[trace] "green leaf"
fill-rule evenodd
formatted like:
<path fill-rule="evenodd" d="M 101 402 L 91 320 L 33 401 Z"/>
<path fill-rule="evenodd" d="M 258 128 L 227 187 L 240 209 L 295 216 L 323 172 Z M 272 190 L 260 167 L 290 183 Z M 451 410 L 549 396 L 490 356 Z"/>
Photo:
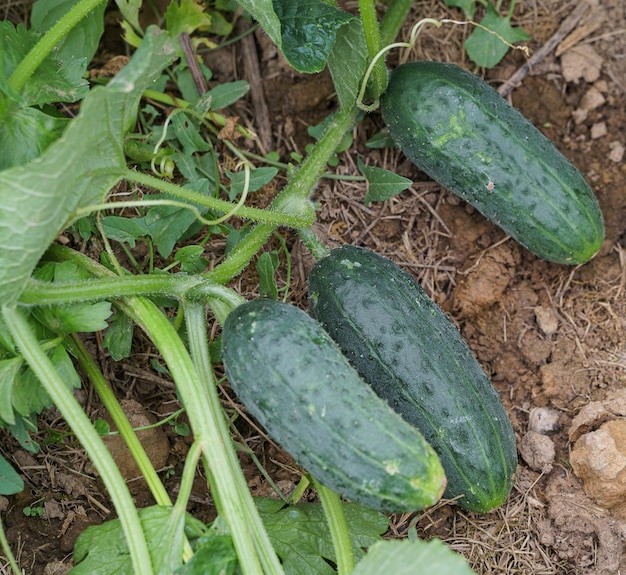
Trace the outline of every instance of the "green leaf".
<path fill-rule="evenodd" d="M 384 201 L 396 195 L 409 188 L 413 183 L 410 179 L 403 177 L 383 168 L 366 166 L 359 158 L 357 161 L 359 171 L 364 175 L 368 182 L 368 188 L 364 198 L 364 203 Z"/>
<path fill-rule="evenodd" d="M 468 20 L 472 20 L 474 15 L 475 9 L 475 0 L 444 0 L 446 6 L 451 7 L 455 7 L 459 8 L 463 11 L 464 15 Z"/>
<path fill-rule="evenodd" d="M 164 205 L 151 207 L 144 218 L 140 218 L 142 224 L 147 229 L 148 233 L 152 238 L 160 255 L 165 258 L 169 257 L 177 242 L 184 236 L 187 231 L 196 221 L 196 216 L 191 210 L 174 206 Z M 172 199 L 171 196 L 163 194 L 150 196 L 154 199 L 163 199 L 167 198 Z M 195 185 L 186 183 L 185 187 L 195 190 Z M 206 212 L 206 208 L 199 208 L 201 213 Z"/>
<path fill-rule="evenodd" d="M 139 23 L 139 11 L 143 4 L 142 0 L 116 0 L 116 5 L 124 19 L 131 24 L 136 31 L 140 31 L 141 27 Z"/>
<path fill-rule="evenodd" d="M 96 203 L 100 203 L 126 167 L 123 151 L 123 135 L 134 124 L 141 94 L 173 59 L 177 52 L 177 47 L 167 34 L 154 29 L 145 38 L 129 63 L 108 85 L 95 87 L 83 100 L 79 115 L 71 121 L 63 137 L 52 144 L 42 155 L 26 165 L 11 168 L 0 172 L 0 285 L 4 305 L 14 305 L 41 256 L 59 233 L 75 219 L 75 210 Z"/>
<path fill-rule="evenodd" d="M 197 245 L 190 245 L 180 248 L 175 254 L 174 259 L 181 264 L 181 271 L 190 274 L 202 273 L 208 267 L 209 263 L 207 259 L 202 257 L 204 250 L 203 246 Z"/>
<path fill-rule="evenodd" d="M 282 38 L 281 45 L 282 51 L 287 61 L 299 72 L 314 73 L 322 71 L 335 41 L 337 30 L 346 23 L 354 18 L 351 14 L 343 11 L 321 0 L 305 0 L 298 2 L 291 0 L 273 0 L 273 7 L 281 25 Z"/>
<path fill-rule="evenodd" d="M 39 444 L 32 439 L 29 434 L 29 430 L 35 433 L 38 431 L 35 417 L 23 417 L 16 413 L 15 424 L 13 425 L 7 425 L 10 432 L 18 441 L 22 448 L 32 453 L 37 453 L 39 450 Z"/>
<path fill-rule="evenodd" d="M 378 132 L 368 140 L 365 143 L 366 147 L 370 149 L 381 149 L 396 146 L 393 140 L 386 129 L 385 129 Z"/>
<path fill-rule="evenodd" d="M 166 29 L 174 36 L 178 36 L 182 33 L 191 34 L 199 28 L 211 26 L 211 16 L 204 11 L 204 5 L 196 0 L 180 0 L 180 3 L 174 0 L 169 4 L 165 14 Z"/>
<path fill-rule="evenodd" d="M 193 556 L 190 561 L 176 571 L 175 575 L 233 575 L 238 564 L 237 556 L 230 536 L 223 534 L 215 534 L 205 538 L 196 549 Z"/>
<path fill-rule="evenodd" d="M 352 575 L 380 575 L 386 573 L 396 575 L 475 575 L 463 557 L 453 551 L 440 540 L 434 539 L 427 542 L 422 541 L 394 540 L 379 541 L 370 548 L 365 556 L 357 565 Z"/>
<path fill-rule="evenodd" d="M 13 495 L 21 492 L 24 488 L 24 484 L 22 479 L 5 458 L 0 454 L 0 495 Z"/>
<path fill-rule="evenodd" d="M 259 279 L 259 289 L 261 297 L 269 297 L 273 299 L 278 299 L 278 290 L 275 278 L 275 272 L 279 265 L 279 261 L 278 254 L 274 251 L 272 252 L 265 252 L 257 259 L 256 268 Z"/>
<path fill-rule="evenodd" d="M 26 107 L 14 111 L 7 116 L 4 122 L 0 123 L 0 140 L 3 144 L 3 149 L 0 155 L 0 171 L 16 166 L 20 166 L 39 156 L 55 141 L 62 135 L 70 120 L 66 118 L 52 116 L 36 108 Z"/>
<path fill-rule="evenodd" d="M 322 507 L 317 503 L 304 503 L 286 507 L 281 501 L 257 497 L 256 502 L 271 540 L 282 562 L 287 575 L 335 575 L 335 570 L 327 563 L 336 561 L 332 540 Z M 380 535 L 388 529 L 388 518 L 380 513 L 360 505 L 345 503 L 344 509 L 355 555 L 357 559 L 363 556 L 363 548 L 369 547 L 380 539 Z"/>
<path fill-rule="evenodd" d="M 75 304 L 63 306 L 55 305 L 37 308 L 33 311 L 33 315 L 44 325 L 57 334 L 84 333 L 100 331 L 107 327 L 106 321 L 111 314 L 111 303 L 104 301 L 91 304 Z"/>
<path fill-rule="evenodd" d="M 31 369 L 27 368 L 21 372 L 14 384 L 13 389 L 12 406 L 21 416 L 26 417 L 40 413 L 43 409 L 51 406 L 51 399 Z M 68 389 L 80 388 L 81 383 L 80 378 L 77 373 L 70 357 L 63 347 L 57 345 L 48 355 L 61 376 Z"/>
<path fill-rule="evenodd" d="M 360 19 L 354 19 L 338 30 L 337 37 L 328 59 L 328 65 L 337 94 L 338 100 L 341 107 L 350 107 L 355 104 L 368 63 L 368 52 L 362 24 Z"/>
<path fill-rule="evenodd" d="M 248 93 L 250 89 L 249 83 L 242 80 L 220 84 L 211 89 L 208 93 L 211 99 L 211 103 L 210 108 L 213 110 L 219 110 L 230 106 Z"/>
<path fill-rule="evenodd" d="M 134 575 L 131 559 L 119 519 L 115 519 L 96 526 L 90 526 L 81 533 L 76 541 L 74 549 L 74 561 L 76 566 L 70 571 L 70 575 Z M 182 564 L 183 533 L 185 514 L 175 514 L 171 508 L 152 506 L 139 510 L 139 516 L 146 539 L 155 573 L 172 573 Z"/>
<path fill-rule="evenodd" d="M 249 182 L 248 193 L 257 191 L 271 181 L 278 174 L 278 169 L 273 167 L 260 167 L 262 168 L 251 169 Z M 232 201 L 244 191 L 245 173 L 243 170 L 235 173 L 229 172 L 225 173 L 231 181 L 231 185 L 228 194 L 230 200 Z"/>
<path fill-rule="evenodd" d="M 23 362 L 20 357 L 0 360 L 0 419 L 10 425 L 15 425 L 15 417 L 12 406 L 12 401 L 13 387 L 18 377 L 19 372 L 22 366 Z"/>
<path fill-rule="evenodd" d="M 71 79 L 77 83 L 81 81 L 88 65 L 92 60 L 98 48 L 100 40 L 104 30 L 104 15 L 107 2 L 101 2 L 88 16 L 81 21 L 79 25 L 72 28 L 55 49 L 54 56 L 59 62 L 70 62 L 74 61 L 79 64 L 73 68 Z M 44 33 L 81 0 L 37 0 L 33 5 L 30 20 L 31 28 L 40 33 Z"/>
<path fill-rule="evenodd" d="M 527 41 L 530 37 L 523 29 L 510 26 L 511 14 L 501 17 L 495 7 L 489 2 L 485 17 L 480 21 L 481 25 L 499 35 L 500 37 L 480 28 L 476 28 L 466 40 L 464 45 L 468 55 L 478 66 L 492 68 L 505 56 L 509 48 L 504 41 L 510 44 L 521 41 Z"/>
<path fill-rule="evenodd" d="M 212 148 L 211 144 L 202 137 L 196 124 L 195 119 L 191 119 L 183 113 L 179 113 L 172 117 L 172 132 L 181 144 L 186 155 L 191 155 L 198 151 L 208 151 Z"/>
<path fill-rule="evenodd" d="M 134 323 L 123 313 L 118 310 L 109 322 L 109 325 L 103 337 L 103 347 L 107 348 L 113 360 L 119 361 L 130 356 L 134 330 Z"/>
<path fill-rule="evenodd" d="M 27 82 L 20 94 L 20 106 L 36 105 L 54 102 L 73 102 L 84 97 L 88 91 L 88 82 L 84 80 L 75 60 L 67 61 L 60 61 L 56 59 L 56 53 L 52 52 L 41 64 Z M 9 21 L 0 21 L 0 74 L 6 78 L 10 76 L 19 63 L 29 52 L 39 39 L 39 34 L 33 30 L 28 30 L 21 24 L 15 27 Z"/>
<path fill-rule="evenodd" d="M 128 218 L 113 215 L 105 216 L 101 221 L 102 231 L 107 238 L 121 243 L 128 243 L 131 247 L 135 247 L 135 243 L 137 239 L 147 236 L 149 232 L 143 221 L 143 218 Z"/>

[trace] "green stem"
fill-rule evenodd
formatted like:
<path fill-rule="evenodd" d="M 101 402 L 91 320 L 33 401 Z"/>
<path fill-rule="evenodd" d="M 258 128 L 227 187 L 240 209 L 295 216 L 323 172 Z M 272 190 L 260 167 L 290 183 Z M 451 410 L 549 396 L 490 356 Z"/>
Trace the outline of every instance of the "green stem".
<path fill-rule="evenodd" d="M 374 0 L 359 0 L 359 9 L 363 26 L 366 43 L 368 50 L 369 60 L 373 60 L 382 48 L 381 35 L 379 29 Z M 380 58 L 373 69 L 369 94 L 375 100 L 379 99 L 386 89 L 387 83 L 387 74 L 385 66 L 384 59 Z"/>
<path fill-rule="evenodd" d="M 269 546 L 271 550 L 264 549 L 263 553 L 274 553 L 267 537 L 256 533 L 264 530 L 241 469 L 237 461 L 230 436 L 220 430 L 225 424 L 211 370 L 203 371 L 201 376 L 194 365 L 182 341 L 167 317 L 152 302 L 140 297 L 130 297 L 117 304 L 120 309 L 146 332 L 161 353 L 175 382 L 183 404 L 186 408 L 195 439 L 205 447 L 205 462 L 210 472 L 212 491 L 220 513 L 228 525 L 244 575 L 259 575 L 263 573 L 254 540 L 254 535 L 264 543 L 260 547 Z M 46 257 L 59 261 L 72 261 L 96 277 L 113 276 L 112 272 L 87 256 L 65 247 L 54 245 L 47 250 Z M 277 559 L 274 568 L 265 572 L 272 575 L 285 575 Z M 198 347 L 196 331 L 188 334 Z M 203 313 L 201 321 L 206 321 Z"/>
<path fill-rule="evenodd" d="M 327 521 L 335 550 L 337 562 L 337 571 L 338 575 L 349 575 L 354 569 L 354 556 L 343 505 L 338 495 L 333 491 L 321 484 L 313 477 L 313 482 L 321 502 Z"/>
<path fill-rule="evenodd" d="M 118 514 L 130 553 L 134 572 L 149 574 L 153 573 L 151 560 L 143 530 L 133 500 L 114 460 L 84 412 L 49 358 L 42 349 L 21 311 L 13 307 L 2 306 L 2 316 L 22 355 L 33 371 L 54 403 L 66 420 L 90 458 L 101 477 L 109 493 Z"/>
<path fill-rule="evenodd" d="M 7 538 L 5 533 L 3 524 L 0 517 L 0 548 L 3 552 L 10 565 L 14 575 L 23 575 L 9 545 Z"/>
<path fill-rule="evenodd" d="M 223 301 L 232 307 L 241 303 L 241 296 L 231 289 L 217 284 L 199 276 L 183 276 L 163 274 L 118 276 L 111 274 L 112 276 L 79 281 L 53 283 L 40 281 L 30 278 L 20 298 L 20 304 L 25 306 L 62 305 L 91 301 L 108 300 L 132 296 L 156 296 L 205 302 L 209 300 Z"/>
<path fill-rule="evenodd" d="M 223 416 L 216 417 L 209 394 L 211 390 L 204 377 L 197 372 L 183 343 L 166 316 L 152 303 L 142 298 L 129 298 L 119 307 L 132 319 L 143 328 L 160 352 L 177 386 L 177 390 L 186 409 L 195 438 L 205 446 L 205 463 L 210 472 L 212 490 L 219 512 L 227 522 L 243 572 L 247 575 L 259 574 L 263 573 L 251 533 L 248 526 L 247 514 L 243 507 L 253 503 L 241 500 L 238 484 L 245 483 L 241 469 L 232 469 L 227 452 L 229 443 L 220 432 L 220 420 Z"/>
<path fill-rule="evenodd" d="M 68 282 L 57 282 L 53 283 L 40 281 L 30 278 L 20 298 L 20 305 L 61 305 L 91 301 L 106 300 L 131 296 L 147 295 L 152 296 L 156 295 L 169 297 L 180 298 L 190 289 L 203 282 L 200 278 L 189 276 L 175 276 L 167 274 L 156 274 L 152 275 L 143 275 L 115 276 L 102 278 Z M 223 290 L 223 286 L 215 286 Z"/>
<path fill-rule="evenodd" d="M 286 213 L 290 213 L 303 202 L 309 202 L 309 198 L 316 184 L 324 172 L 328 160 L 334 153 L 346 132 L 350 129 L 360 111 L 357 107 L 339 109 L 333 116 L 328 125 L 327 129 L 291 180 L 275 199 L 270 209 Z M 215 283 L 224 284 L 230 281 L 243 270 L 254 256 L 268 240 L 276 226 L 261 223 L 256 225 L 241 241 L 223 262 L 204 274 Z"/>
<path fill-rule="evenodd" d="M 196 370 L 204 380 L 204 386 L 210 405 L 211 415 L 218 428 L 216 432 L 224 445 L 228 464 L 232 470 L 232 476 L 238 480 L 232 486 L 237 489 L 240 500 L 243 504 L 242 509 L 246 514 L 246 524 L 254 535 L 256 548 L 266 573 L 281 574 L 285 573 L 277 556 L 257 511 L 242 473 L 220 402 L 215 382 L 208 347 L 208 336 L 204 306 L 197 304 L 185 306 L 185 317 L 190 348 Z"/>
<path fill-rule="evenodd" d="M 415 0 L 393 0 L 389 3 L 388 8 L 381 21 L 380 30 L 381 42 L 384 47 L 394 41 L 400 31 L 405 20 Z"/>
<path fill-rule="evenodd" d="M 129 421 L 112 391 L 97 365 L 87 350 L 83 342 L 74 334 L 71 338 L 71 348 L 81 366 L 104 405 L 119 433 L 123 438 L 147 483 L 149 489 L 158 505 L 165 506 L 171 506 L 172 502 L 149 458 L 139 440 Z"/>
<path fill-rule="evenodd" d="M 71 338 L 71 348 L 78 361 L 97 393 L 110 416 L 120 435 L 123 439 L 147 484 L 157 504 L 161 506 L 172 507 L 172 502 L 165 488 L 132 426 L 105 378 L 80 338 L 74 334 Z M 185 536 L 184 543 L 183 558 L 186 562 L 194 554 L 189 542 Z M 183 497 L 182 486 L 178 497 Z M 188 497 L 184 504 L 186 505 Z"/>
<path fill-rule="evenodd" d="M 296 230 L 300 238 L 312 255 L 316 261 L 323 258 L 329 254 L 329 249 L 319 238 L 315 233 L 312 228 L 303 228 Z"/>
<path fill-rule="evenodd" d="M 235 208 L 236 204 L 208 196 L 146 174 L 128 169 L 123 171 L 120 175 L 124 179 L 163 191 L 191 203 L 201 205 L 214 210 L 227 213 Z M 301 202 L 297 204 L 289 204 L 290 210 L 268 210 L 242 206 L 236 209 L 236 215 L 245 218 L 278 226 L 285 226 L 295 228 L 311 225 L 315 219 L 314 209 L 309 205 Z"/>
<path fill-rule="evenodd" d="M 104 0 L 82 0 L 76 4 L 55 24 L 47 31 L 20 62 L 11 75 L 8 80 L 9 86 L 17 92 L 21 91 L 27 82 L 41 64 L 54 48 L 76 25 L 99 5 Z"/>
<path fill-rule="evenodd" d="M 268 240 L 275 230 L 275 226 L 268 224 L 256 224 L 245 236 L 228 255 L 223 262 L 204 274 L 207 279 L 218 284 L 225 284 L 229 282 L 243 270 Z"/>

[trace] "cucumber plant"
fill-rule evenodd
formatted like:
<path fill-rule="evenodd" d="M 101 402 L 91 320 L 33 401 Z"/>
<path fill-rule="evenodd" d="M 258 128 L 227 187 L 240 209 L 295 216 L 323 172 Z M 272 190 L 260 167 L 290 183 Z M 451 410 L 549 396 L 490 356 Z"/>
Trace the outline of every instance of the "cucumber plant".
<path fill-rule="evenodd" d="M 298 166 L 287 171 L 288 181 L 267 210 L 250 207 L 245 201 L 255 184 L 274 174 L 271 162 L 245 153 L 216 132 L 228 122 L 205 98 L 183 103 L 164 93 L 166 78 L 177 78 L 185 95 L 191 94 L 186 68 L 174 63 L 183 55 L 178 35 L 213 26 L 196 0 L 173 1 L 164 18 L 165 28 L 142 29 L 139 17 L 141 2 L 116 0 L 127 42 L 137 48 L 128 64 L 108 82 L 87 84 L 82 76 L 96 43 L 91 25 L 102 21 L 103 0 L 79 0 L 57 19 L 41 25 L 41 35 L 2 22 L 0 38 L 0 132 L 18 153 L 4 155 L 0 167 L 0 375 L 0 419 L 24 442 L 28 442 L 28 423 L 39 408 L 54 402 L 93 462 L 113 502 L 119 519 L 86 532 L 76 544 L 74 574 L 99 572 L 158 573 L 197 573 L 219 568 L 229 573 L 282 575 L 290 564 L 263 514 L 280 512 L 252 499 L 219 400 L 214 369 L 216 348 L 208 343 L 206 308 L 222 326 L 245 299 L 227 285 L 246 268 L 280 226 L 293 229 L 318 259 L 328 252 L 314 233 L 315 210 L 310 198 L 330 159 L 363 112 L 358 103 L 366 97 L 375 103 L 387 90 L 387 72 L 379 52 L 395 38 L 413 2 L 391 0 L 379 27 L 373 0 L 359 0 L 359 18 L 321 0 L 308 3 L 306 11 L 292 1 L 259 2 L 242 0 L 238 4 L 261 25 L 296 70 L 313 74 L 327 66 L 335 84 L 338 107 L 325 123 L 323 132 Z M 140 327 L 159 350 L 185 407 L 193 436 L 176 502 L 172 500 L 150 463 L 104 377 L 76 333 L 100 330 L 107 321 L 118 358 L 129 352 L 128 326 Z M 415 573 L 471 573 L 465 561 L 437 542 L 398 546 L 381 540 L 361 560 L 361 549 L 380 539 L 386 517 L 343 505 L 336 493 L 318 481 L 338 474 L 313 467 L 320 477 L 312 477 L 328 524 L 319 541 L 324 550 L 311 573 L 331 573 L 330 560 L 339 574 L 380 572 L 383 565 L 401 574 L 406 565 L 416 565 Z M 87 375 L 134 455 L 157 505 L 138 511 L 120 473 L 97 432 L 71 392 L 77 378 L 70 355 Z M 197 465 L 202 464 L 220 517 L 209 529 L 185 513 Z M 176 251 L 176 247 L 203 228 L 207 243 L 217 234 L 228 234 L 228 249 L 223 260 L 209 270 L 198 249 Z M 65 230 L 75 230 L 84 237 L 97 233 L 104 248 L 99 262 L 54 240 Z M 214 145 L 224 146 L 245 166 L 225 190 L 215 169 Z M 431 462 L 418 475 L 432 491 L 421 503 L 432 503 L 442 487 L 441 472 L 425 445 L 421 456 Z M 158 195 L 107 203 L 111 190 L 122 181 L 158 190 Z M 122 267 L 110 242 L 132 246 L 135 241 L 149 241 L 148 263 L 133 261 L 131 249 L 126 250 L 132 269 Z M 225 356 L 236 387 L 239 373 L 255 372 L 254 359 L 240 355 L 239 345 L 227 347 Z M 15 409 L 13 400 L 16 383 L 27 371 L 41 401 Z M 355 538 L 345 516 L 375 518 L 378 531 L 367 541 Z M 46 105 L 60 101 L 80 101 L 80 112 L 72 120 L 58 119 Z M 152 127 L 159 115 L 153 104 L 141 104 L 144 94 L 152 101 L 181 107 L 157 129 Z M 135 221 L 100 213 L 122 207 L 141 210 Z M 7 494 L 21 487 L 9 469 L 0 484 Z M 243 231 L 229 227 L 228 218 L 234 214 L 250 222 Z M 360 378 L 349 372 L 353 398 L 363 393 Z M 210 564 L 216 547 L 229 550 L 222 565 Z M 72 31 L 91 30 L 89 46 L 82 46 Z M 423 445 L 399 418 L 392 418 L 402 433 Z M 151 133 L 136 145 L 139 134 L 129 134 L 137 123 Z M 285 515 L 303 520 L 303 509 L 290 504 Z M 397 464 L 384 465 L 386 476 L 402 478 Z M 162 269 L 154 268 L 154 252 L 172 262 Z M 24 144 L 32 126 L 39 135 L 31 148 Z M 184 186 L 169 180 L 174 171 L 184 179 Z M 38 0 L 41 15 L 51 0 Z M 370 492 L 369 504 L 385 506 Z M 279 293 L 271 281 L 266 281 L 268 293 Z M 211 98 L 224 101 L 224 92 L 215 91 Z M 372 81 L 362 83 L 370 64 Z M 261 265 L 273 267 L 271 254 Z M 12 556 L 2 535 L 3 552 Z M 245 86 L 230 86 L 235 94 Z M 54 101 L 52 93 L 66 94 Z M 171 322 L 172 308 L 179 312 Z"/>

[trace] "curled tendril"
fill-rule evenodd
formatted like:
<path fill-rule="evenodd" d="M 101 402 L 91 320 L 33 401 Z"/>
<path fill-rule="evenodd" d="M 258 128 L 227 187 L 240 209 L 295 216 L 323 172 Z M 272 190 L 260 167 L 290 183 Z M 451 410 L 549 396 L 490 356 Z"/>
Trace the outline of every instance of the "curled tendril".
<path fill-rule="evenodd" d="M 107 202 L 91 205 L 78 209 L 74 214 L 75 217 L 83 217 L 91 213 L 103 211 L 107 209 L 118 209 L 130 207 L 171 206 L 190 210 L 201 223 L 205 225 L 216 225 L 235 215 L 245 202 L 249 191 L 250 177 L 250 165 L 246 162 L 240 162 L 237 167 L 243 165 L 244 173 L 244 187 L 239 201 L 228 212 L 216 219 L 208 219 L 202 216 L 200 212 L 194 205 L 184 202 L 170 199 L 140 200 L 112 202 Z"/>
<path fill-rule="evenodd" d="M 388 52 L 395 48 L 407 48 L 412 49 L 415 45 L 419 33 L 424 24 L 432 24 L 439 28 L 444 24 L 465 25 L 469 25 L 477 27 L 489 33 L 494 35 L 507 46 L 512 49 L 521 50 L 529 58 L 529 50 L 527 46 L 517 46 L 513 45 L 504 39 L 499 33 L 471 20 L 461 21 L 450 19 L 437 20 L 432 18 L 424 18 L 416 23 L 412 28 L 408 42 L 398 42 L 387 45 L 377 53 L 370 63 L 364 75 L 356 101 L 356 105 L 361 109 L 367 112 L 375 110 L 379 104 L 378 97 L 372 104 L 365 104 L 364 100 L 366 88 L 376 62 Z"/>

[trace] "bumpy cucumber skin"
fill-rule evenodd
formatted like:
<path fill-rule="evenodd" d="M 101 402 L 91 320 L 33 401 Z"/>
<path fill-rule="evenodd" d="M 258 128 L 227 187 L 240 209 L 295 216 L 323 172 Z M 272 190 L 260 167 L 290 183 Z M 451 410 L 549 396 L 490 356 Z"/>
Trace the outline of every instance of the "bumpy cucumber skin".
<path fill-rule="evenodd" d="M 410 512 L 432 505 L 440 499 L 445 487 L 445 475 L 438 457 L 419 432 L 400 417 L 363 381 L 322 327 L 301 309 L 272 300 L 252 300 L 236 308 L 227 316 L 222 337 L 222 354 L 228 380 L 238 397 L 274 439 L 293 456 L 296 461 L 322 483 L 346 498 L 384 512 Z"/>
<path fill-rule="evenodd" d="M 547 138 L 485 82 L 477 76 L 455 65 L 438 62 L 414 62 L 401 65 L 392 72 L 387 90 L 381 99 L 383 117 L 393 140 L 411 161 L 430 177 L 452 192 L 460 196 L 529 250 L 545 260 L 563 264 L 581 264 L 592 258 L 601 247 L 605 235 L 603 218 L 596 198 L 582 175 L 556 148 Z"/>
<path fill-rule="evenodd" d="M 309 296 L 312 315 L 322 324 L 366 382 L 408 422 L 418 428 L 439 455 L 448 480 L 446 498 L 462 497 L 457 501 L 461 507 L 478 512 L 487 512 L 501 505 L 511 490 L 517 463 L 516 443 L 511 424 L 498 395 L 457 329 L 410 275 L 393 262 L 367 249 L 347 245 L 336 249 L 315 264 L 309 276 Z"/>

